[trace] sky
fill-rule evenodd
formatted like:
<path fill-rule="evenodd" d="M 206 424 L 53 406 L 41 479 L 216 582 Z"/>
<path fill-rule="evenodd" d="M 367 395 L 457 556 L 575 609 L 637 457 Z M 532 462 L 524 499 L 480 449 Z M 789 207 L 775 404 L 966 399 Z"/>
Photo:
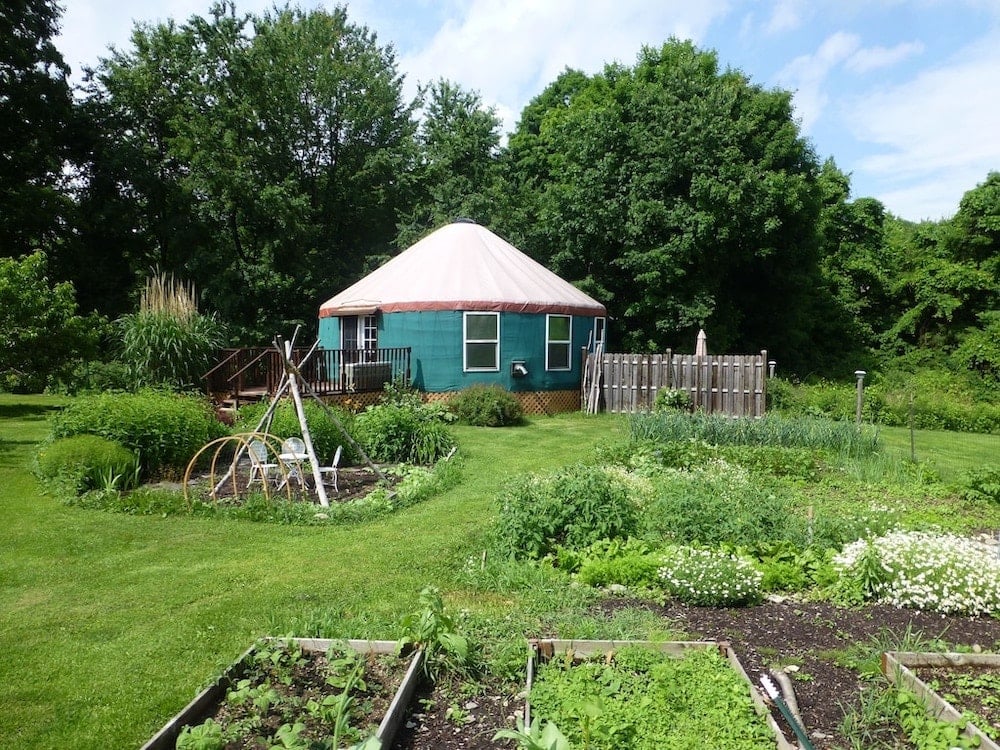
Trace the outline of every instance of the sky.
<path fill-rule="evenodd" d="M 485 104 L 494 108 L 508 132 L 514 129 L 522 109 L 567 67 L 597 74 L 608 63 L 634 64 L 642 46 L 659 46 L 672 37 L 691 40 L 700 48 L 717 52 L 720 68 L 740 69 L 755 85 L 792 91 L 796 120 L 821 161 L 830 158 L 851 177 L 852 197 L 876 197 L 896 216 L 914 221 L 954 216 L 963 194 L 1000 169 L 1000 0 L 523 0 L 349 0 L 346 4 L 349 20 L 375 31 L 379 43 L 393 45 L 409 97 L 421 85 L 444 77 L 478 93 Z M 111 46 L 128 52 L 133 26 L 208 15 L 211 0 L 63 0 L 62 32 L 55 42 L 79 84 L 83 66 L 94 67 Z M 273 0 L 235 0 L 238 12 L 262 13 L 275 6 Z M 301 9 L 331 8 L 337 3 L 298 0 Z"/>

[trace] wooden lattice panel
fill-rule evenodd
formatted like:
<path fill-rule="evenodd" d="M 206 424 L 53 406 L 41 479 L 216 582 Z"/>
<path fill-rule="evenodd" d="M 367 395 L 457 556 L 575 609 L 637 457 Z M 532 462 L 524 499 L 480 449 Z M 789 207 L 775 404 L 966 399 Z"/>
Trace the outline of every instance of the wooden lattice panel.
<path fill-rule="evenodd" d="M 512 393 L 519 401 L 526 415 L 547 415 L 580 410 L 580 391 L 575 390 L 531 392 L 516 392 Z M 356 412 L 363 410 L 366 406 L 378 403 L 383 393 L 379 392 L 366 392 L 368 393 L 340 394 L 325 397 L 326 401 L 349 409 Z M 426 403 L 447 403 L 458 395 L 458 392 L 439 392 L 437 393 L 420 393 L 422 400 Z"/>

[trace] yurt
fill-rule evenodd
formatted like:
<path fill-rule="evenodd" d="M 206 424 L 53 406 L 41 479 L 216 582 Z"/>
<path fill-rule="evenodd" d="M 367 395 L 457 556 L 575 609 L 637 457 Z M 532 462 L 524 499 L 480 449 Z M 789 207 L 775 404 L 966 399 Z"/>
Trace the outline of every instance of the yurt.
<path fill-rule="evenodd" d="M 322 304 L 319 313 L 319 337 L 322 348 L 371 351 L 397 347 L 410 347 L 411 383 L 428 394 L 448 394 L 477 383 L 498 384 L 518 395 L 526 410 L 550 412 L 580 408 L 581 349 L 604 341 L 606 317 L 605 307 L 489 230 L 470 221 L 458 221 L 437 229 L 367 276 Z"/>

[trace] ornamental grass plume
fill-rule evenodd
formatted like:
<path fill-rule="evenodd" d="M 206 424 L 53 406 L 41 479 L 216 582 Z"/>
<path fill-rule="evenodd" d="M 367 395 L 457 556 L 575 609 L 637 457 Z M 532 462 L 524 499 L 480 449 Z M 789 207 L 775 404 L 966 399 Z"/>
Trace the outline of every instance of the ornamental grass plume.
<path fill-rule="evenodd" d="M 990 615 L 1000 613 L 1000 558 L 994 545 L 954 535 L 912 531 L 894 531 L 870 540 L 859 540 L 848 545 L 832 560 L 843 581 L 865 580 L 865 598 L 905 607 L 951 614 L 972 615 Z"/>

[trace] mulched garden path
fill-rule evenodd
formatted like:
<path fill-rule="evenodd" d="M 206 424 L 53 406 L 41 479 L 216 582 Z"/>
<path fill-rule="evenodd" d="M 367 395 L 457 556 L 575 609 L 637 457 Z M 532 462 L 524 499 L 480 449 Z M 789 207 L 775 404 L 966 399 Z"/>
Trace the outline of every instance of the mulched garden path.
<path fill-rule="evenodd" d="M 673 603 L 663 606 L 630 600 L 610 599 L 599 604 L 599 610 L 606 613 L 626 607 L 645 607 L 660 614 L 691 639 L 726 640 L 730 642 L 747 673 L 754 682 L 773 665 L 796 665 L 792 683 L 804 725 L 818 750 L 831 750 L 848 747 L 840 729 L 846 710 L 859 707 L 864 684 L 857 671 L 835 664 L 836 654 L 854 646 L 868 646 L 875 642 L 892 649 L 918 633 L 923 641 L 939 639 L 951 645 L 979 646 L 984 650 L 1000 650 L 1000 619 L 949 616 L 879 605 L 856 609 L 847 609 L 823 602 L 769 601 L 754 607 L 735 609 L 694 607 Z M 899 735 L 898 727 L 884 727 L 880 739 L 887 743 Z M 783 729 L 787 726 L 779 713 L 774 709 L 774 718 Z M 789 728 L 785 735 L 792 743 L 796 739 Z"/>

